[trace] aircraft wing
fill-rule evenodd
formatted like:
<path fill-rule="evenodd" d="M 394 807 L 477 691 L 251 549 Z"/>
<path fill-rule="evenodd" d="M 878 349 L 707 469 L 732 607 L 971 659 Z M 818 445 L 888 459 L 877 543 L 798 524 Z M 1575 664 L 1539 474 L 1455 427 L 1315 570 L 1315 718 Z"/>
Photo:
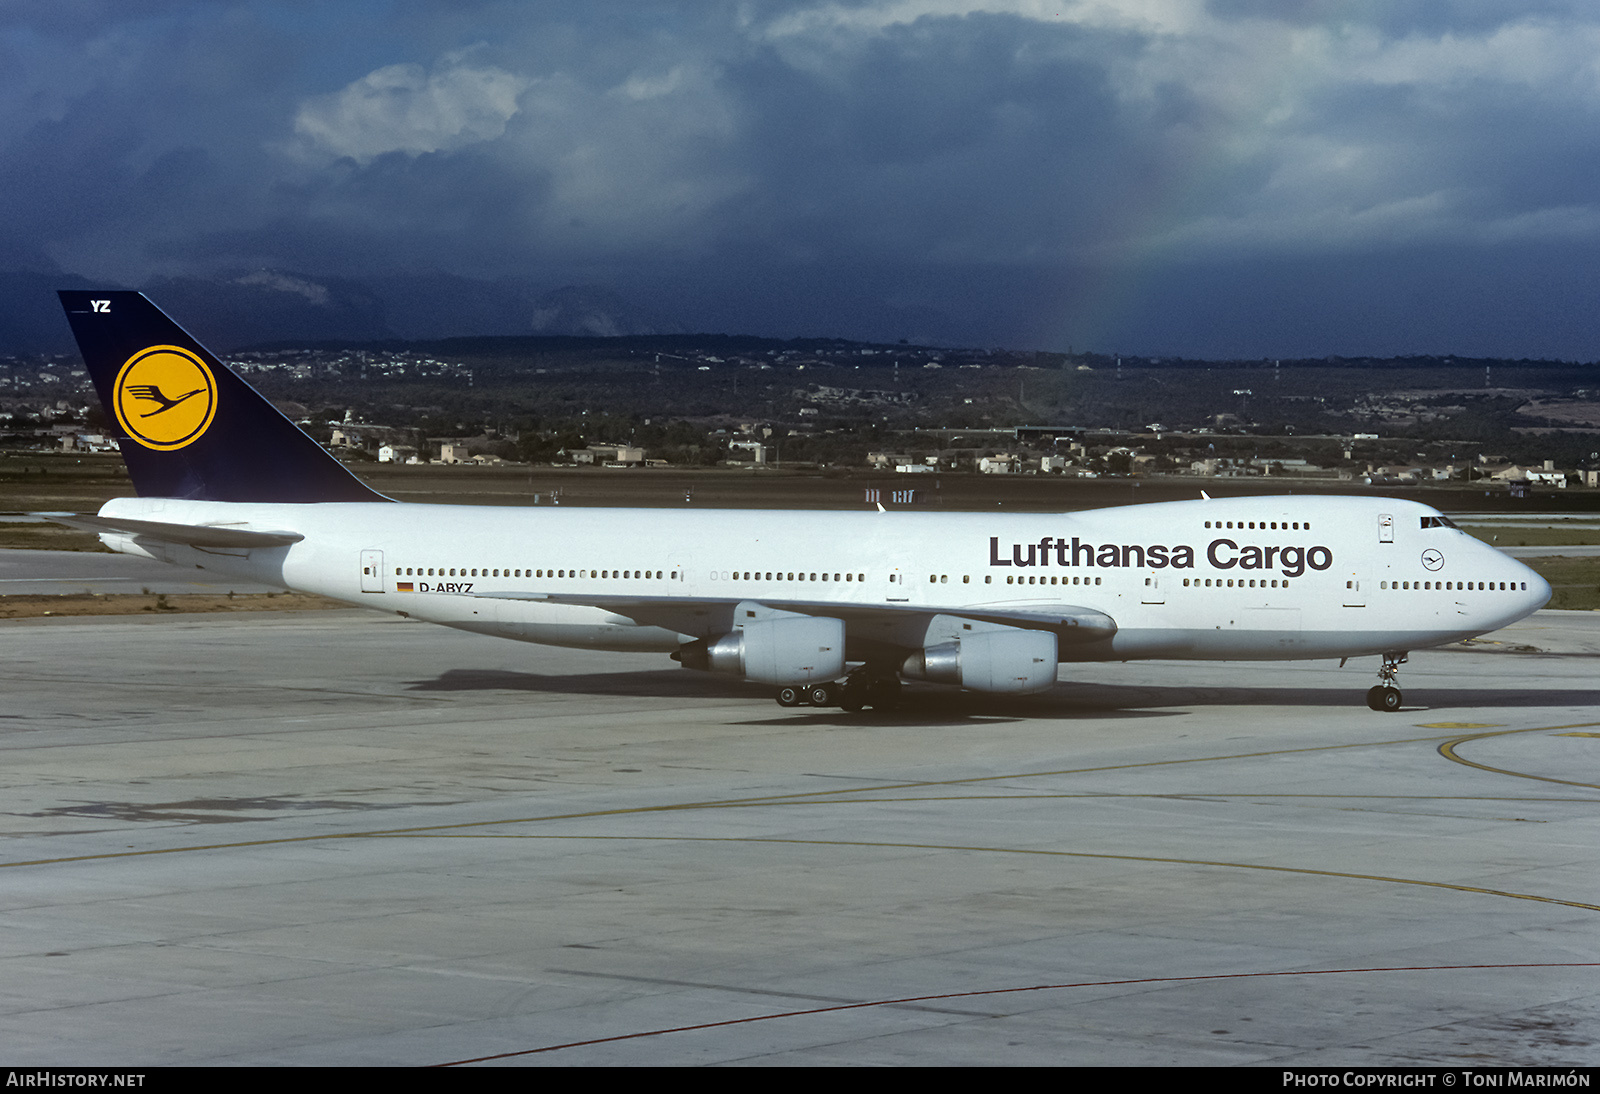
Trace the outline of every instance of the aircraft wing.
<path fill-rule="evenodd" d="M 646 625 L 707 637 L 731 631 L 739 609 L 836 618 L 843 620 L 858 637 L 902 644 L 898 636 L 926 631 L 937 617 L 1054 633 L 1061 644 L 1081 644 L 1110 638 L 1118 630 L 1115 621 L 1105 613 L 1084 607 L 1046 603 L 1009 606 L 942 608 L 938 606 L 826 602 L 764 598 L 697 598 L 509 592 L 493 594 L 471 594 L 484 598 L 581 605 L 599 608 Z"/>
<path fill-rule="evenodd" d="M 190 525 L 122 518 L 109 518 L 83 514 L 37 513 L 32 514 L 66 526 L 99 533 L 106 532 L 129 534 L 166 543 L 200 547 L 240 549 L 289 545 L 304 540 L 304 536 L 298 533 L 283 531 L 263 532 L 226 526 Z"/>

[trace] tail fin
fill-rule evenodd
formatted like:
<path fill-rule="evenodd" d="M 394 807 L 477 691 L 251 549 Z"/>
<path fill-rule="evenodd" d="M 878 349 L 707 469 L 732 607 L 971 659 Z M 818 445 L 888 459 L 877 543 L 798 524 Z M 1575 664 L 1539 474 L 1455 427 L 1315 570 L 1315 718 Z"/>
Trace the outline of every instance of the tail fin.
<path fill-rule="evenodd" d="M 363 484 L 317 442 L 308 436 L 141 294 L 129 291 L 70 291 L 58 292 L 99 398 L 112 422 L 119 428 L 119 444 L 135 488 L 141 496 L 248 502 L 388 501 Z"/>

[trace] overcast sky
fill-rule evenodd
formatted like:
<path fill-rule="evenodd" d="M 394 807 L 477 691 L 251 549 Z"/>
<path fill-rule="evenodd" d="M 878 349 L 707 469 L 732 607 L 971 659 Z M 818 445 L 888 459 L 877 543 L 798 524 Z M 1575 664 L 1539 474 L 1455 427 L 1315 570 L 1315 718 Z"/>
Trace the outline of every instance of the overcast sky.
<path fill-rule="evenodd" d="M 1600 5 L 1554 0 L 875 0 L 680 2 L 405 0 L 0 0 L 0 269 L 53 269 L 134 285 L 156 276 L 263 268 L 357 277 L 426 272 L 609 286 L 693 329 L 912 338 L 1025 347 L 1207 356 L 1443 353 L 1600 359 Z"/>

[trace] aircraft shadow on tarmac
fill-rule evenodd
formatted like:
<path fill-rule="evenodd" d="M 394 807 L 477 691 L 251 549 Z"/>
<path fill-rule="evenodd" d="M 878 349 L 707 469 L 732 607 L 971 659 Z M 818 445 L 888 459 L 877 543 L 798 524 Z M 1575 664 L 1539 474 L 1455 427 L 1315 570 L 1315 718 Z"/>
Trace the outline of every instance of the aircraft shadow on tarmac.
<path fill-rule="evenodd" d="M 1160 717 L 1184 713 L 1187 709 L 1229 706 L 1362 709 L 1366 680 L 1364 675 L 1347 687 L 1323 688 L 1120 685 L 1064 680 L 1048 692 L 1026 696 L 991 696 L 931 686 L 906 685 L 898 708 L 886 714 L 845 712 L 838 708 L 796 707 L 773 711 L 773 718 L 856 722 L 887 717 L 901 723 L 949 722 L 988 719 L 1114 717 Z M 484 669 L 451 669 L 432 678 L 410 681 L 408 690 L 426 692 L 514 691 L 558 695 L 623 696 L 645 698 L 766 699 L 771 689 L 682 670 L 555 675 Z M 1458 689 L 1418 686 L 1406 689 L 1406 703 L 1399 714 L 1421 714 L 1438 709 L 1510 710 L 1554 706 L 1600 706 L 1600 689 Z"/>

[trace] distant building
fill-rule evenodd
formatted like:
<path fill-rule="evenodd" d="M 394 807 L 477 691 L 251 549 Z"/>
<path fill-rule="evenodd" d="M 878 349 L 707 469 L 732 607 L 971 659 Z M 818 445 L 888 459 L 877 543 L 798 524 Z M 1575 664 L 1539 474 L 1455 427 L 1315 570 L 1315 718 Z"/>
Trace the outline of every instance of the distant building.
<path fill-rule="evenodd" d="M 63 452 L 117 452 L 117 446 L 111 438 L 101 433 L 67 433 L 60 437 Z"/>
<path fill-rule="evenodd" d="M 1513 465 L 1490 476 L 1495 480 L 1514 483 L 1539 484 L 1565 488 L 1567 479 L 1566 472 L 1552 469 L 1550 461 L 1546 461 L 1546 469 L 1525 468 Z"/>
<path fill-rule="evenodd" d="M 616 466 L 642 465 L 645 461 L 643 448 L 622 444 L 593 444 L 570 453 L 572 459 L 577 463 L 587 465 Z"/>
<path fill-rule="evenodd" d="M 769 447 L 756 440 L 730 441 L 728 447 L 731 453 L 743 453 L 743 456 L 732 455 L 729 462 L 735 462 L 760 466 L 764 466 L 768 461 Z"/>

